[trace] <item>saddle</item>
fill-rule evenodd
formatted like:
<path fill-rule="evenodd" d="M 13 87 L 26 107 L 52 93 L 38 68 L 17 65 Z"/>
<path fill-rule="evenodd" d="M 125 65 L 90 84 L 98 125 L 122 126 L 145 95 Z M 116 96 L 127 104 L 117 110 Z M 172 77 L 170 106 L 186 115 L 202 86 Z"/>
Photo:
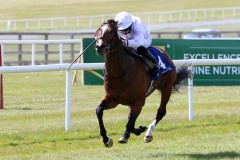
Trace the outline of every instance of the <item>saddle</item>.
<path fill-rule="evenodd" d="M 160 71 L 154 75 L 151 75 L 152 79 L 154 80 L 158 79 L 161 75 L 167 72 L 171 71 L 175 69 L 175 66 L 172 66 L 167 60 L 163 54 L 161 50 L 155 47 L 150 46 L 150 47 L 147 48 L 149 51 L 155 58 L 157 62 L 160 67 Z M 144 63 L 149 69 L 150 70 L 154 68 L 154 66 L 153 62 L 146 57 L 143 56 L 138 54 L 133 48 L 125 45 L 123 45 L 124 50 L 130 54 L 141 59 Z"/>
<path fill-rule="evenodd" d="M 162 74 L 169 72 L 175 69 L 175 66 L 173 66 L 168 62 L 163 54 L 160 50 L 160 49 L 153 47 L 152 48 L 151 46 L 147 48 L 150 52 L 155 58 L 157 61 L 160 68 L 159 72 L 152 75 L 150 73 L 151 77 L 151 81 L 148 89 L 146 93 L 147 96 L 152 90 L 153 84 L 155 80 L 159 79 Z M 151 60 L 138 54 L 132 47 L 129 47 L 125 45 L 123 45 L 124 50 L 130 54 L 139 58 L 140 58 L 149 69 L 149 70 L 153 69 L 154 65 Z"/>
<path fill-rule="evenodd" d="M 151 60 L 147 59 L 149 58 L 143 57 L 143 56 L 138 54 L 133 48 L 125 45 L 123 45 L 124 50 L 132 55 L 141 59 L 144 63 L 150 70 L 153 69 L 154 65 Z"/>

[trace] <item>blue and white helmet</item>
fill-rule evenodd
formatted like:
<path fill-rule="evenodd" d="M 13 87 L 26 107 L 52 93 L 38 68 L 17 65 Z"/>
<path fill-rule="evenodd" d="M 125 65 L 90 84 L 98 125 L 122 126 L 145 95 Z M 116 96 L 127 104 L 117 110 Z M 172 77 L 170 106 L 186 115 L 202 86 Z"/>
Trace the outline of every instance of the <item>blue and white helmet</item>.
<path fill-rule="evenodd" d="M 117 14 L 115 18 L 115 21 L 119 22 L 117 24 L 118 30 L 123 30 L 129 27 L 132 23 L 132 16 L 127 12 L 121 12 Z"/>

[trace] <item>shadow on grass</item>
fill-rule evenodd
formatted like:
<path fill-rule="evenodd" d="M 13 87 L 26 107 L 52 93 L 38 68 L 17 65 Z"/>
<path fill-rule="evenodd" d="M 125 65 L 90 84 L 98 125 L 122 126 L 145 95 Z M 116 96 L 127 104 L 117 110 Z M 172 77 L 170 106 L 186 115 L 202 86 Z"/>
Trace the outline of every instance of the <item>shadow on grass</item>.
<path fill-rule="evenodd" d="M 7 110 L 12 111 L 10 110 L 15 111 L 13 110 L 19 111 L 24 110 L 22 111 L 27 110 L 33 110 L 33 108 L 24 107 L 24 108 L 19 107 L 15 107 L 13 108 L 4 108 L 4 110 Z"/>
<path fill-rule="evenodd" d="M 204 154 L 197 153 L 195 154 L 178 154 L 178 156 L 183 157 L 188 157 L 194 159 L 231 159 L 235 158 L 236 159 L 240 158 L 240 154 L 236 152 L 231 151 L 227 151 L 225 152 L 210 153 Z"/>
<path fill-rule="evenodd" d="M 178 126 L 180 125 L 176 126 L 171 126 L 167 128 L 157 128 L 156 131 L 164 132 L 175 131 L 173 130 L 184 129 L 189 129 L 199 127 L 205 127 L 220 126 L 228 126 L 230 124 L 234 124 L 236 123 L 228 122 L 213 122 L 215 121 L 203 124 L 197 124 L 199 123 L 191 124 L 184 125 Z M 236 124 L 238 124 L 237 122 Z"/>
<path fill-rule="evenodd" d="M 41 107 L 37 108 L 23 107 L 15 107 L 11 108 L 4 108 L 4 110 L 9 110 L 10 111 L 12 110 L 15 111 L 13 110 L 18 111 L 31 110 L 44 110 L 44 108 L 39 108 Z M 45 110 L 46 110 L 46 109 L 45 108 Z"/>

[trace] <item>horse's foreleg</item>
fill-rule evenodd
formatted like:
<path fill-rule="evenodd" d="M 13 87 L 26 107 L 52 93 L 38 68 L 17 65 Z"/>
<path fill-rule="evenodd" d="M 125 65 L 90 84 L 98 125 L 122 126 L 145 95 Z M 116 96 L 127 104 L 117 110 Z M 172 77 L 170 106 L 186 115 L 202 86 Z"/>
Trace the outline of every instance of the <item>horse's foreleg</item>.
<path fill-rule="evenodd" d="M 102 117 L 103 119 L 103 111 L 104 109 L 101 105 L 97 107 L 96 112 L 99 124 L 100 130 L 100 134 L 103 138 L 103 143 L 104 143 L 106 147 L 111 147 L 112 145 L 111 139 L 108 137 L 107 138 L 107 134 L 103 121 Z"/>
<path fill-rule="evenodd" d="M 129 119 L 127 124 L 126 126 L 126 130 L 124 134 L 119 140 L 118 142 L 121 143 L 127 143 L 129 136 L 130 138 L 130 133 L 133 133 L 138 136 L 139 135 L 147 129 L 148 128 L 144 126 L 140 126 L 137 128 L 135 128 L 135 123 L 137 118 L 141 111 L 142 107 L 138 108 L 136 107 L 132 107 L 130 111 Z"/>
<path fill-rule="evenodd" d="M 100 130 L 100 135 L 101 135 L 103 139 L 103 143 L 104 143 L 106 147 L 112 147 L 113 143 L 113 140 L 109 137 L 107 136 L 107 132 L 104 125 L 103 120 L 103 111 L 106 109 L 112 108 L 116 106 L 118 104 L 114 103 L 107 103 L 106 99 L 105 101 L 104 99 L 101 104 L 96 108 L 96 114 L 98 119 Z M 111 104 L 113 105 L 110 105 Z"/>

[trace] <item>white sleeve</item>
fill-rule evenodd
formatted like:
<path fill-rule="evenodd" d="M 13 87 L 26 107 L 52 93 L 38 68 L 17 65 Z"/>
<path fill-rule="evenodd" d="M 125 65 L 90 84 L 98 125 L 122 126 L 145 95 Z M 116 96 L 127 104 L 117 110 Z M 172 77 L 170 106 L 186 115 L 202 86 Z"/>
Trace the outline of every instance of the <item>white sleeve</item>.
<path fill-rule="evenodd" d="M 135 33 L 134 39 L 130 40 L 128 40 L 128 46 L 135 48 L 138 48 L 140 46 L 145 46 L 143 47 L 147 48 L 151 45 L 152 39 L 149 37 L 145 38 L 144 35 L 145 34 L 138 33 L 136 35 Z"/>
<path fill-rule="evenodd" d="M 117 31 L 119 37 L 122 39 L 126 40 L 127 39 L 126 36 L 127 35 L 125 35 L 119 31 Z"/>
<path fill-rule="evenodd" d="M 141 21 L 137 21 L 134 25 L 134 38 L 130 40 L 128 40 L 128 46 L 133 47 L 135 49 L 136 49 L 140 46 L 145 46 L 143 47 L 147 48 L 151 45 L 152 39 L 150 35 L 150 33 L 148 27 L 140 20 Z"/>

